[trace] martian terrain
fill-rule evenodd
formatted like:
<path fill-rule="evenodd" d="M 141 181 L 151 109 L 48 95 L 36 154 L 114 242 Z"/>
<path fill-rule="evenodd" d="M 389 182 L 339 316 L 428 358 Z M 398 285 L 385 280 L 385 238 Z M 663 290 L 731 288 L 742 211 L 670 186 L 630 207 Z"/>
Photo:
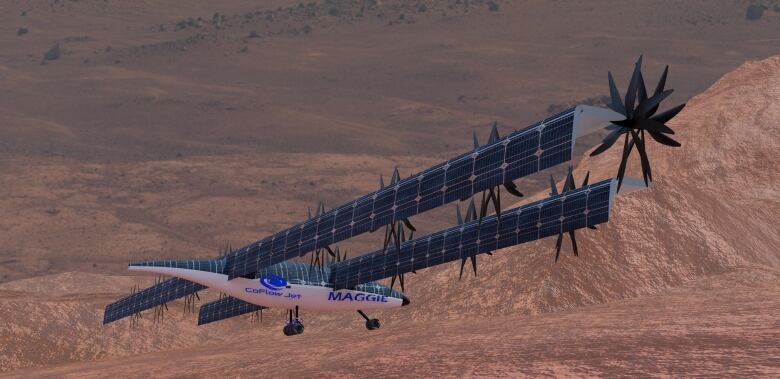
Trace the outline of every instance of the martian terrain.
<path fill-rule="evenodd" d="M 455 0 L 222 0 L 7 0 L 0 7 L 0 377 L 206 377 L 401 378 L 434 377 L 780 377 L 780 34 L 780 1 Z M 655 180 L 653 188 L 618 198 L 609 224 L 578 232 L 579 257 L 566 244 L 556 264 L 553 238 L 505 249 L 479 259 L 479 271 L 458 281 L 459 261 L 408 275 L 405 289 L 411 306 L 375 313 L 383 328 L 367 332 L 359 315 L 351 313 L 305 314 L 306 334 L 283 336 L 284 310 L 266 310 L 261 321 L 247 315 L 200 327 L 181 301 L 171 302 L 162 323 L 146 311 L 135 328 L 126 319 L 102 326 L 103 308 L 137 286 L 150 286 L 156 278 L 127 272 L 128 261 L 215 257 L 226 244 L 240 247 L 301 221 L 320 200 L 330 209 L 377 188 L 381 174 L 386 181 L 396 166 L 404 177 L 471 149 L 473 132 L 484 142 L 495 120 L 502 136 L 575 104 L 604 105 L 608 100 L 607 72 L 611 70 L 622 91 L 640 54 L 651 84 L 669 64 L 670 104 L 688 103 L 671 124 L 682 147 L 647 146 Z M 574 175 L 598 180 L 616 175 L 621 149 L 590 157 L 599 137 L 576 153 Z M 530 200 L 547 196 L 549 174 L 562 181 L 565 165 L 516 182 Z M 455 224 L 454 205 L 413 217 L 422 234 Z M 352 256 L 375 250 L 384 237 L 374 232 L 339 245 Z M 633 155 L 627 173 L 641 178 L 639 159 Z M 205 290 L 199 305 L 219 295 Z"/>

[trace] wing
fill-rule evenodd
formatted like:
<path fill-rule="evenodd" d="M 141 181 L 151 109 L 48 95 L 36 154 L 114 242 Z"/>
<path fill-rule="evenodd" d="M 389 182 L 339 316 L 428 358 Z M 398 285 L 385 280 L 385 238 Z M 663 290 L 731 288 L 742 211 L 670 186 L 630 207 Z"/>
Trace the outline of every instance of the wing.
<path fill-rule="evenodd" d="M 249 303 L 233 297 L 229 296 L 218 300 L 207 303 L 200 308 L 198 321 L 198 325 L 202 325 L 256 311 L 267 308 L 262 306 Z"/>
<path fill-rule="evenodd" d="M 179 278 L 171 278 L 141 291 L 130 296 L 126 297 L 106 306 L 104 314 L 103 325 L 145 310 L 191 294 L 206 288 L 205 286 L 198 284 Z"/>
<path fill-rule="evenodd" d="M 359 284 L 382 279 L 492 251 L 569 231 L 608 222 L 611 205 L 617 186 L 617 180 L 609 179 L 523 206 L 501 212 L 500 224 L 495 215 L 484 218 L 480 221 L 473 221 L 430 235 L 405 242 L 401 247 L 400 255 L 395 249 L 378 251 L 331 265 L 331 281 L 336 289 L 352 288 Z"/>
<path fill-rule="evenodd" d="M 254 273 L 261 269 L 361 234 L 457 200 L 465 199 L 484 190 L 537 172 L 570 160 L 575 139 L 607 125 L 621 115 L 600 108 L 579 106 L 553 116 L 454 158 L 378 191 L 331 210 L 298 225 L 240 249 L 227 257 L 226 272 L 230 279 Z"/>

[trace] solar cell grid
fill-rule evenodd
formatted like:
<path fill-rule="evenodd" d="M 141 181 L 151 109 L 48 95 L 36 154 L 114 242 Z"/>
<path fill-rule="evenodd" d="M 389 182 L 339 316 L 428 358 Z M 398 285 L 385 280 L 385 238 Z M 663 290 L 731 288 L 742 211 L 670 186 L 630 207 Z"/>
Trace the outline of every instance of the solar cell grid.
<path fill-rule="evenodd" d="M 204 289 L 204 286 L 178 278 L 171 278 L 118 301 L 108 305 L 105 310 L 103 323 L 106 324 L 134 314 L 143 311 Z"/>
<path fill-rule="evenodd" d="M 244 301 L 233 297 L 227 297 L 202 305 L 199 312 L 198 325 L 202 325 L 249 313 L 263 309 L 265 309 L 265 307 L 250 303 Z"/>
<path fill-rule="evenodd" d="M 371 262 L 371 266 L 353 264 L 350 260 L 336 264 L 332 267 L 331 279 L 336 289 L 349 288 L 363 281 L 374 281 L 445 262 L 457 260 L 476 254 L 491 251 L 557 234 L 563 232 L 608 221 L 610 191 L 614 181 L 610 179 L 518 208 L 502 212 L 500 226 L 495 216 L 489 216 L 483 219 L 481 223 L 474 221 L 428 236 L 406 242 L 402 247 L 402 253 L 377 251 L 360 257 L 360 262 Z"/>
<path fill-rule="evenodd" d="M 574 110 L 570 109 L 522 130 L 517 131 L 494 143 L 485 145 L 402 181 L 397 186 L 389 186 L 347 205 L 338 208 L 340 216 L 336 216 L 332 210 L 314 218 L 302 226 L 301 231 L 282 232 L 278 234 L 288 237 L 282 247 L 278 247 L 275 238 L 271 254 L 241 248 L 228 257 L 228 273 L 231 278 L 252 273 L 263 267 L 297 256 L 301 256 L 319 247 L 323 247 L 383 226 L 395 221 L 435 208 L 447 202 L 465 198 L 483 190 L 563 162 L 571 158 L 573 119 Z"/>

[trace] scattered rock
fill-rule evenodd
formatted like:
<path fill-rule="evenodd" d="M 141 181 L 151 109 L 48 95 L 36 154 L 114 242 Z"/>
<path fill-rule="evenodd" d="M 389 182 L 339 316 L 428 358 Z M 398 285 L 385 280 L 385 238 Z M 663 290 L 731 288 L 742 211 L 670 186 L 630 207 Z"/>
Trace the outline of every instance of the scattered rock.
<path fill-rule="evenodd" d="M 247 46 L 243 46 L 239 51 L 239 53 L 244 53 L 248 52 L 248 48 Z"/>
<path fill-rule="evenodd" d="M 56 208 L 54 207 L 49 207 L 46 211 L 46 213 L 52 216 L 56 215 L 61 212 Z"/>
<path fill-rule="evenodd" d="M 763 5 L 755 4 L 748 6 L 746 12 L 746 19 L 749 20 L 753 21 L 761 19 L 763 15 L 764 10 L 768 8 L 767 7 Z"/>
<path fill-rule="evenodd" d="M 780 4 L 775 4 L 773 7 L 774 12 L 776 12 L 780 13 Z"/>
<path fill-rule="evenodd" d="M 201 27 L 201 23 L 200 18 L 196 20 L 190 17 L 184 20 L 179 21 L 176 25 L 175 28 L 176 31 L 188 28 L 190 27 L 199 28 Z"/>
<path fill-rule="evenodd" d="M 255 30 L 251 30 L 248 36 L 248 38 L 260 38 L 260 37 L 259 33 Z"/>
<path fill-rule="evenodd" d="M 17 36 L 21 36 L 25 34 L 29 33 L 29 31 L 28 29 L 24 27 L 20 27 L 17 31 Z"/>
<path fill-rule="evenodd" d="M 491 1 L 487 3 L 489 12 L 490 11 L 499 11 L 499 7 L 497 3 L 493 1 Z"/>
<path fill-rule="evenodd" d="M 49 61 L 58 59 L 62 55 L 63 49 L 62 45 L 59 43 L 57 43 L 48 50 L 44 55 L 44 60 L 45 60 Z"/>

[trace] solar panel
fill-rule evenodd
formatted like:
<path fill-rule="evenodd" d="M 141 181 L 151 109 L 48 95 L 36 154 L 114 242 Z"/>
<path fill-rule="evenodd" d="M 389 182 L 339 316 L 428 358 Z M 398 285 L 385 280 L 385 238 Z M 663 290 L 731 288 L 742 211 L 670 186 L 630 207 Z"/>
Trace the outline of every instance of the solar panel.
<path fill-rule="evenodd" d="M 198 325 L 202 325 L 253 312 L 267 308 L 262 306 L 246 302 L 230 296 L 205 304 L 200 308 L 198 320 Z"/>
<path fill-rule="evenodd" d="M 199 291 L 207 287 L 179 278 L 171 278 L 139 292 L 108 305 L 105 310 L 103 324 L 107 324 L 120 319 L 142 311 Z"/>
<path fill-rule="evenodd" d="M 570 160 L 573 144 L 575 107 L 514 133 L 417 174 L 313 218 L 305 222 L 238 250 L 227 256 L 226 269 L 230 279 L 254 273 L 263 268 L 364 233 L 456 200 L 468 198 L 474 194 L 495 186 Z"/>
<path fill-rule="evenodd" d="M 331 268 L 331 280 L 336 290 L 354 287 L 362 283 L 374 281 L 460 259 L 547 237 L 572 230 L 600 224 L 608 221 L 612 191 L 616 183 L 612 178 L 588 186 L 561 194 L 517 208 L 502 211 L 500 223 L 495 215 L 483 218 L 481 222 L 477 220 L 409 241 L 402 244 L 400 254 L 394 249 L 382 250 L 334 264 Z"/>
<path fill-rule="evenodd" d="M 217 258 L 219 259 L 203 260 L 176 260 L 154 261 L 148 261 L 132 263 L 129 266 L 152 267 L 165 267 L 185 269 L 209 272 L 218 273 L 222 273 L 224 270 L 225 258 Z"/>

